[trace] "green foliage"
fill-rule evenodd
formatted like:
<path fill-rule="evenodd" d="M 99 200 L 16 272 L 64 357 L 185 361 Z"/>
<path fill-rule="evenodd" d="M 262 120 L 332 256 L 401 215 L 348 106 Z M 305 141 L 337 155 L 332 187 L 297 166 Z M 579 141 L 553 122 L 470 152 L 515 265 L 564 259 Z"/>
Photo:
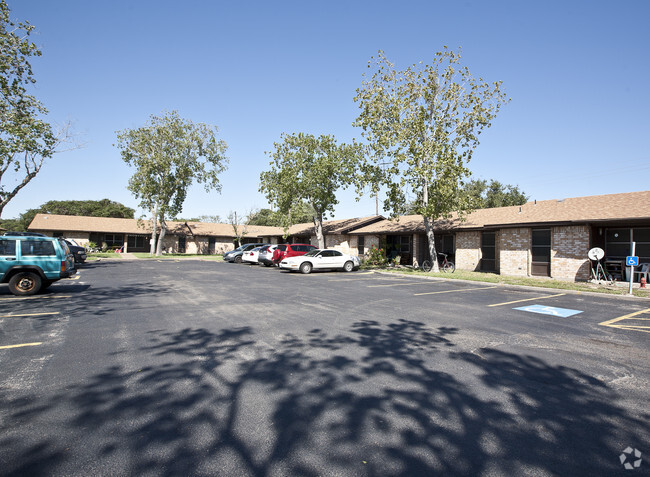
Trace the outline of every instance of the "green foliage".
<path fill-rule="evenodd" d="M 195 182 L 204 184 L 206 190 L 222 190 L 217 176 L 226 169 L 227 160 L 225 153 L 227 146 L 224 141 L 216 139 L 217 128 L 202 124 L 196 124 L 181 118 L 175 110 L 160 117 L 152 115 L 148 125 L 140 128 L 119 132 L 117 145 L 125 162 L 137 170 L 129 181 L 128 188 L 140 202 L 141 207 L 151 209 L 157 203 L 160 217 L 173 217 L 180 213 L 190 185 Z"/>
<path fill-rule="evenodd" d="M 75 200 L 59 201 L 55 200 L 49 201 L 44 204 L 38 209 L 40 213 L 44 213 L 66 215 L 100 217 L 125 218 L 133 219 L 135 215 L 135 210 L 117 202 L 105 198 L 100 200 Z"/>
<path fill-rule="evenodd" d="M 58 143 L 58 139 L 52 131 L 51 126 L 39 118 L 47 113 L 46 109 L 33 95 L 29 94 L 27 88 L 35 82 L 29 61 L 30 57 L 41 56 L 41 51 L 28 39 L 34 28 L 30 23 L 15 23 L 10 20 L 10 10 L 5 0 L 0 0 L 0 214 L 9 201 L 38 174 L 46 158 L 52 156 Z"/>
<path fill-rule="evenodd" d="M 472 180 L 464 185 L 463 190 L 469 195 L 473 208 L 478 209 L 522 205 L 526 203 L 528 199 L 527 195 L 519 190 L 518 186 L 504 185 L 493 179 L 489 183 L 485 180 Z"/>
<path fill-rule="evenodd" d="M 275 212 L 265 207 L 250 214 L 248 222 L 249 225 L 272 226 L 281 226 L 288 221 L 285 215 L 279 212 Z M 303 201 L 294 205 L 291 212 L 294 223 L 304 223 L 311 222 L 316 213 L 313 208 L 309 203 Z"/>
<path fill-rule="evenodd" d="M 381 52 L 376 60 L 368 65 L 374 71 L 370 80 L 364 81 L 355 98 L 362 110 L 354 125 L 364 128 L 362 135 L 368 140 L 372 154 L 365 168 L 366 182 L 380 181 L 389 193 L 383 207 L 394 215 L 402 214 L 407 203 L 407 194 L 418 196 L 421 200 L 414 212 L 433 219 L 449 217 L 451 213 L 469 210 L 472 206 L 461 192 L 461 181 L 470 174 L 466 166 L 479 142 L 479 134 L 490 125 L 506 99 L 501 90 L 501 81 L 490 84 L 472 77 L 467 67 L 460 66 L 460 55 L 446 49 L 437 53 L 431 65 L 413 65 L 402 71 L 397 71 Z"/>
<path fill-rule="evenodd" d="M 272 210 L 267 208 L 263 208 L 256 211 L 251 214 L 248 221 L 249 225 L 266 226 L 274 226 L 278 225 L 278 219 L 275 214 Z"/>
<path fill-rule="evenodd" d="M 364 264 L 372 266 L 385 266 L 388 262 L 384 248 L 379 248 L 374 245 L 368 250 L 365 256 Z"/>
<path fill-rule="evenodd" d="M 436 54 L 431 65 L 413 65 L 402 71 L 397 70 L 380 51 L 377 59 L 371 59 L 368 66 L 372 72 L 370 79 L 364 82 L 354 98 L 361 111 L 354 125 L 363 128 L 362 136 L 368 141 L 368 158 L 361 170 L 363 175 L 357 185 L 358 192 L 369 183 L 374 191 L 383 186 L 388 193 L 383 207 L 394 216 L 402 215 L 406 210 L 409 196 L 418 198 L 412 213 L 423 215 L 431 255 L 436 256 L 432 222 L 440 218 L 449 218 L 454 211 L 461 215 L 471 209 L 472 205 L 462 188 L 463 180 L 471 174 L 467 166 L 479 141 L 480 132 L 489 127 L 506 99 L 499 82 L 489 84 L 472 76 L 467 68 L 460 65 L 460 54 L 446 49 Z"/>
<path fill-rule="evenodd" d="M 180 118 L 175 110 L 160 117 L 152 115 L 146 126 L 117 133 L 117 145 L 125 162 L 136 169 L 129 181 L 128 188 L 140 202 L 140 206 L 152 211 L 153 229 L 155 234 L 155 221 L 159 219 L 162 227 L 157 253 L 161 253 L 161 244 L 165 230 L 165 218 L 180 215 L 189 187 L 195 182 L 203 184 L 206 190 L 222 190 L 218 177 L 226 168 L 228 161 L 225 155 L 227 144 L 215 137 L 218 131 L 216 127 Z"/>
<path fill-rule="evenodd" d="M 101 217 L 126 218 L 134 218 L 135 210 L 120 203 L 107 199 L 103 199 L 98 201 L 93 200 L 77 201 L 79 200 L 57 201 L 55 200 L 49 201 L 37 208 L 28 210 L 20 215 L 18 219 L 2 219 L 0 223 L 5 229 L 15 231 L 26 231 L 36 214 L 42 213 L 49 214 Z"/>
<path fill-rule="evenodd" d="M 270 204 L 277 207 L 282 219 L 281 226 L 287 228 L 299 219 L 297 209 L 304 200 L 313 208 L 316 233 L 321 248 L 323 247 L 322 222 L 327 214 L 333 215 L 335 205 L 339 203 L 335 196 L 338 189 L 347 187 L 353 183 L 356 172 L 362 153 L 362 148 L 356 142 L 350 145 L 338 144 L 333 136 L 316 136 L 300 133 L 291 135 L 283 134 L 281 143 L 274 143 L 275 150 L 269 154 L 272 159 L 271 170 L 262 173 L 260 179 L 260 192 L 264 193 Z"/>

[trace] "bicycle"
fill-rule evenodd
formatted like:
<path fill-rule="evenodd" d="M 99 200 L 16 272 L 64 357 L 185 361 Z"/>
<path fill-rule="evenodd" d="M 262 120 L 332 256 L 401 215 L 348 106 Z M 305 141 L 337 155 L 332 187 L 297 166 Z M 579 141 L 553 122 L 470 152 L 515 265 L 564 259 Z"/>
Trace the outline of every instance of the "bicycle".
<path fill-rule="evenodd" d="M 454 262 L 447 260 L 447 254 L 442 253 L 438 253 L 438 255 L 443 257 L 443 258 L 439 265 L 440 270 L 446 273 L 453 273 L 455 270 L 455 266 Z M 430 272 L 433 268 L 433 263 L 429 260 L 425 260 L 422 264 L 421 269 L 425 272 Z"/>

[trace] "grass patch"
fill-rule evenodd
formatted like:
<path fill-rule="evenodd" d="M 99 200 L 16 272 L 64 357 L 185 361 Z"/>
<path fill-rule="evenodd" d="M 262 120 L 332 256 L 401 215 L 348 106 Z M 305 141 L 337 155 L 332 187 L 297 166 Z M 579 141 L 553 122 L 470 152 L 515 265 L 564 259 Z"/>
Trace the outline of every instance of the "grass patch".
<path fill-rule="evenodd" d="M 392 268 L 364 267 L 369 270 L 379 270 L 387 272 L 412 276 L 419 276 L 434 277 L 455 280 L 464 280 L 509 285 L 517 285 L 565 290 L 592 292 L 620 295 L 628 295 L 628 289 L 627 284 L 619 282 L 618 284 L 610 285 L 601 285 L 584 282 L 571 282 L 551 279 L 527 277 L 511 277 L 490 273 L 463 271 L 465 270 L 457 270 L 453 273 L 427 273 L 420 270 L 406 267 Z M 634 296 L 650 298 L 650 289 L 642 289 L 636 288 L 632 290 Z"/>

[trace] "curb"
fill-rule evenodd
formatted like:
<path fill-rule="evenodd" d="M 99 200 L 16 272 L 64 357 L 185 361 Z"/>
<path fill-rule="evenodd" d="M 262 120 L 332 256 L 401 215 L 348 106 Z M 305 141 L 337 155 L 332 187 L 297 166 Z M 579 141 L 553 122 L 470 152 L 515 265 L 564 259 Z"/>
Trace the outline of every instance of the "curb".
<path fill-rule="evenodd" d="M 609 293 L 580 290 L 575 290 L 547 287 L 540 287 L 529 285 L 524 285 L 512 284 L 460 279 L 436 277 L 432 277 L 417 275 L 409 275 L 396 272 L 388 272 L 376 270 L 368 270 L 377 274 L 389 276 L 393 276 L 398 275 L 403 277 L 414 278 L 433 281 L 450 281 L 469 284 L 485 284 L 494 285 L 505 288 L 509 287 L 517 289 L 528 290 L 533 291 L 548 290 L 553 292 L 600 297 L 607 297 L 628 300 L 637 300 L 644 301 L 649 299 L 650 297 L 641 297 L 625 294 L 625 295 Z"/>

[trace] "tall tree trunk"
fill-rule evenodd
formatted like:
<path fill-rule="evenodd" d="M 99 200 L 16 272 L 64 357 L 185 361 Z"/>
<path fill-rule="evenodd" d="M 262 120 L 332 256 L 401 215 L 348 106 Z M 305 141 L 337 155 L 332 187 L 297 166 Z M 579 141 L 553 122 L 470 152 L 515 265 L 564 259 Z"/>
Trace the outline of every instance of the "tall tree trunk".
<path fill-rule="evenodd" d="M 428 242 L 429 251 L 433 268 L 431 270 L 435 273 L 439 272 L 439 269 L 437 257 L 437 253 L 435 245 L 435 237 L 433 229 L 433 220 L 429 217 L 425 215 L 424 217 L 425 231 Z M 428 204 L 428 182 L 425 180 L 423 184 L 422 200 L 425 207 L 425 209 Z"/>
<path fill-rule="evenodd" d="M 436 273 L 439 272 L 439 269 L 437 257 L 437 253 L 435 245 L 435 238 L 433 228 L 433 221 L 428 217 L 424 215 L 425 230 L 428 241 L 429 252 L 431 257 L 433 267 L 432 271 Z"/>
<path fill-rule="evenodd" d="M 160 219 L 160 235 L 158 241 L 156 252 L 156 256 L 161 256 L 162 254 L 163 241 L 166 234 L 166 230 L 167 228 L 165 220 L 162 216 Z"/>
<path fill-rule="evenodd" d="M 323 223 L 322 214 L 317 212 L 317 213 L 313 218 L 315 229 L 316 236 L 318 244 L 318 248 L 321 249 L 325 248 L 325 244 L 323 232 L 323 228 L 322 221 Z"/>
<path fill-rule="evenodd" d="M 157 227 L 158 207 L 158 203 L 156 202 L 151 212 L 152 213 L 152 217 L 151 221 L 152 225 L 152 230 L 150 244 L 150 254 L 152 257 L 155 253 L 156 247 Z"/>

